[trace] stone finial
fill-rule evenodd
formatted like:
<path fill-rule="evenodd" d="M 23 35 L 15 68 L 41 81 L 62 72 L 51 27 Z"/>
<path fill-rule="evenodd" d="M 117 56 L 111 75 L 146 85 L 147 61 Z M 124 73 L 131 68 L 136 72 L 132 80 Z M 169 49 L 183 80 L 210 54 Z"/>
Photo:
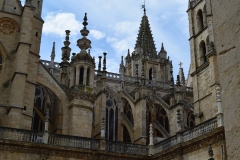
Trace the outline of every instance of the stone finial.
<path fill-rule="evenodd" d="M 97 57 L 99 58 L 98 71 L 101 71 L 101 62 L 102 56 Z"/>
<path fill-rule="evenodd" d="M 103 64 L 103 71 L 106 72 L 106 57 L 107 53 L 105 52 L 102 54 L 104 55 Z"/>
<path fill-rule="evenodd" d="M 124 66 L 123 57 L 122 55 L 121 58 L 121 65 Z"/>
<path fill-rule="evenodd" d="M 64 31 L 66 32 L 66 35 L 64 43 L 65 47 L 69 47 L 70 43 L 69 40 L 69 36 L 71 31 L 69 30 Z"/>
<path fill-rule="evenodd" d="M 209 158 L 210 156 L 209 160 L 214 160 L 213 155 L 214 157 L 214 154 L 212 148 L 212 144 L 209 144 L 209 148 L 208 152 Z"/>
<path fill-rule="evenodd" d="M 150 122 L 149 129 L 149 145 L 152 146 L 153 144 L 153 131 L 152 124 Z"/>
<path fill-rule="evenodd" d="M 221 102 L 221 94 L 220 87 L 216 87 L 216 92 L 217 102 Z"/>

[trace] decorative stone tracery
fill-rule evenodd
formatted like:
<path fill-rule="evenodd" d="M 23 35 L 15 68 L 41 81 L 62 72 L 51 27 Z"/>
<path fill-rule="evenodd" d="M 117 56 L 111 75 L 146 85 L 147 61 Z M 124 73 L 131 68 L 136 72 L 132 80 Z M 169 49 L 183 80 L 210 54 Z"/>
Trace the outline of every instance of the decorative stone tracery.
<path fill-rule="evenodd" d="M 5 35 L 10 35 L 15 33 L 18 29 L 18 25 L 16 21 L 10 18 L 4 17 L 2 18 L 0 18 L 0 33 L 4 34 Z"/>

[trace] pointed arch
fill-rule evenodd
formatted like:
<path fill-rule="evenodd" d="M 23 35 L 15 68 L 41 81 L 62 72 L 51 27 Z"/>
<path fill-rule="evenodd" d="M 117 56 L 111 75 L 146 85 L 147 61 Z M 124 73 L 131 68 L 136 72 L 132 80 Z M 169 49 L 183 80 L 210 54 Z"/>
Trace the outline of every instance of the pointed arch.
<path fill-rule="evenodd" d="M 126 101 L 126 103 L 124 105 L 123 111 L 125 115 L 126 115 L 128 119 L 132 124 L 134 127 L 134 122 L 133 113 L 130 105 L 128 101 Z"/>
<path fill-rule="evenodd" d="M 32 126 L 32 130 L 37 131 L 42 131 L 44 130 L 45 114 L 48 107 L 49 111 L 49 131 L 52 132 L 57 132 L 58 125 L 62 123 L 60 120 L 62 119 L 59 116 L 60 105 L 59 101 L 57 97 L 51 90 L 44 86 L 40 84 L 37 84 L 35 91 L 34 105 L 33 112 Z"/>
<path fill-rule="evenodd" d="M 106 128 L 105 136 L 107 140 L 117 141 L 118 139 L 118 119 L 119 113 L 118 115 L 119 101 L 119 97 L 114 93 L 110 87 L 106 87 L 106 102 L 105 117 L 106 121 L 105 122 L 105 130 Z"/>
<path fill-rule="evenodd" d="M 195 116 L 193 111 L 191 110 L 187 110 L 186 113 L 187 113 L 187 117 L 186 126 L 189 128 L 191 128 L 195 126 Z"/>
<path fill-rule="evenodd" d="M 202 31 L 204 27 L 203 13 L 203 12 L 200 8 L 197 13 L 197 18 L 196 16 L 197 22 L 197 24 L 198 32 Z"/>
<path fill-rule="evenodd" d="M 207 62 L 207 54 L 206 45 L 204 41 L 201 41 L 199 45 L 199 51 L 200 61 L 200 65 L 206 62 Z"/>
<path fill-rule="evenodd" d="M 157 112 L 156 113 L 156 119 L 160 124 L 167 132 L 168 133 L 170 133 L 169 119 L 167 113 L 163 107 L 159 105 L 156 105 Z"/>

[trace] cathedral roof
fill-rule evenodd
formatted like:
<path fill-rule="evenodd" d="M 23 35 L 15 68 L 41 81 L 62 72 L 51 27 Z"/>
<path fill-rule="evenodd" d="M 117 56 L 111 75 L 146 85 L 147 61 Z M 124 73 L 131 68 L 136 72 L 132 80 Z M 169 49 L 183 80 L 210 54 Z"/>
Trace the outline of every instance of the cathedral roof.
<path fill-rule="evenodd" d="M 139 32 L 137 37 L 136 46 L 135 44 L 135 49 L 137 48 L 141 48 L 143 53 L 140 54 L 146 55 L 150 55 L 148 56 L 152 57 L 156 56 L 156 52 L 157 53 L 153 38 L 151 31 L 150 25 L 144 9 L 144 14 L 141 21 Z"/>

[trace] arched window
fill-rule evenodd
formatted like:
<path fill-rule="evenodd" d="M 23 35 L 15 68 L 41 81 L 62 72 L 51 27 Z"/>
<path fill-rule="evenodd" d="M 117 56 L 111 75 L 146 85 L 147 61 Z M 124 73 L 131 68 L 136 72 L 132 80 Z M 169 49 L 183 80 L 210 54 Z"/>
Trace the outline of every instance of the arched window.
<path fill-rule="evenodd" d="M 125 126 L 124 124 L 123 127 L 123 142 L 126 142 L 131 143 L 131 138 L 129 133 L 126 127 Z"/>
<path fill-rule="evenodd" d="M 124 107 L 124 112 L 127 117 L 134 127 L 134 123 L 132 111 L 130 104 L 127 102 Z"/>
<path fill-rule="evenodd" d="M 87 81 L 86 82 L 87 86 L 90 86 L 90 68 L 88 68 L 87 71 Z"/>
<path fill-rule="evenodd" d="M 118 107 L 116 101 L 113 97 L 108 91 L 106 94 L 106 139 L 108 140 L 117 141 L 118 131 Z"/>
<path fill-rule="evenodd" d="M 82 66 L 80 69 L 79 80 L 79 84 L 83 84 L 84 72 L 84 68 Z"/>
<path fill-rule="evenodd" d="M 201 41 L 200 45 L 199 45 L 200 59 L 200 65 L 206 62 L 207 62 L 207 58 L 206 54 L 207 56 L 206 45 L 204 41 Z"/>
<path fill-rule="evenodd" d="M 157 120 L 162 126 L 163 128 L 164 126 L 164 128 L 169 134 L 169 120 L 166 112 L 165 109 L 160 106 L 157 106 L 157 112 L 156 116 Z"/>
<path fill-rule="evenodd" d="M 59 111 L 58 105 L 59 106 L 60 106 L 59 102 L 56 96 L 52 91 L 45 87 L 39 84 L 36 86 L 35 93 L 34 103 L 33 116 L 34 116 L 32 120 L 32 130 L 37 131 L 42 131 L 44 130 L 45 114 L 47 110 L 48 107 L 49 111 L 49 131 L 52 132 L 57 132 L 56 127 L 57 129 L 57 124 L 59 123 L 57 115 Z"/>
<path fill-rule="evenodd" d="M 148 146 L 149 142 L 149 134 L 150 126 L 149 126 L 151 122 L 152 124 L 151 117 L 151 113 L 150 108 L 147 104 L 146 113 L 146 138 L 147 136 L 146 143 Z"/>
<path fill-rule="evenodd" d="M 149 80 L 152 80 L 153 79 L 152 74 L 152 68 L 150 68 L 149 71 Z"/>
<path fill-rule="evenodd" d="M 187 126 L 190 128 L 194 126 L 195 124 L 195 117 L 193 113 L 193 111 L 189 111 L 187 117 Z"/>
<path fill-rule="evenodd" d="M 74 67 L 74 84 L 72 85 L 76 85 L 76 67 Z"/>
<path fill-rule="evenodd" d="M 202 31 L 204 27 L 203 13 L 202 10 L 198 10 L 197 15 L 197 22 L 198 32 Z"/>

